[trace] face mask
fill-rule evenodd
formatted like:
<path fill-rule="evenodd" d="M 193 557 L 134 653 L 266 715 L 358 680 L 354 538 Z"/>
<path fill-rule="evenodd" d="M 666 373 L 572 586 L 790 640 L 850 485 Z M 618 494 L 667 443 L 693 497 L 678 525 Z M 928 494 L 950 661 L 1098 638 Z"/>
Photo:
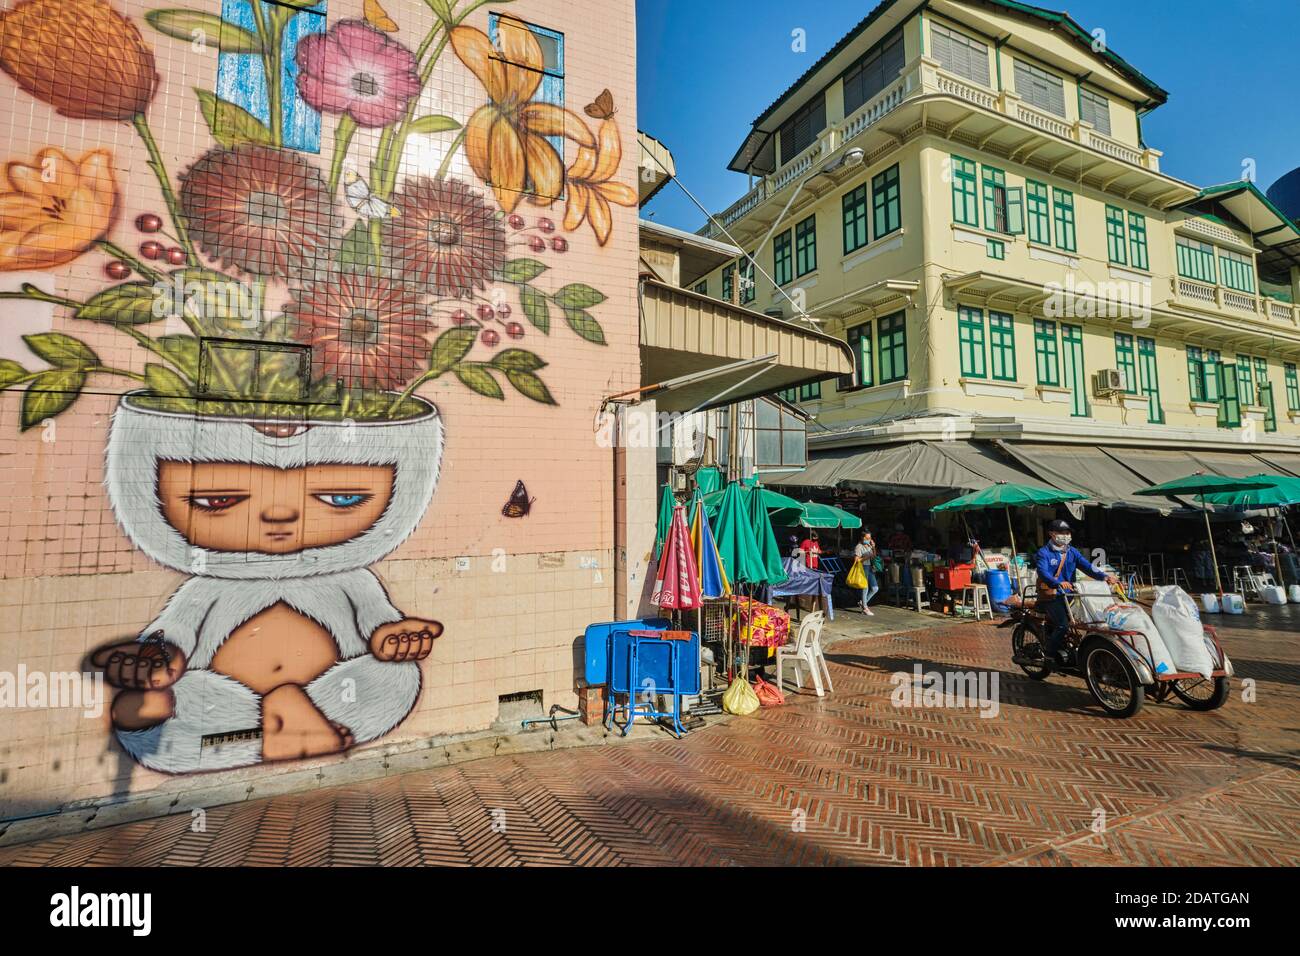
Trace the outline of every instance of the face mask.
<path fill-rule="evenodd" d="M 1057 534 L 1052 536 L 1052 545 L 1058 549 L 1063 549 L 1069 546 L 1072 540 L 1072 536 L 1068 534 Z"/>

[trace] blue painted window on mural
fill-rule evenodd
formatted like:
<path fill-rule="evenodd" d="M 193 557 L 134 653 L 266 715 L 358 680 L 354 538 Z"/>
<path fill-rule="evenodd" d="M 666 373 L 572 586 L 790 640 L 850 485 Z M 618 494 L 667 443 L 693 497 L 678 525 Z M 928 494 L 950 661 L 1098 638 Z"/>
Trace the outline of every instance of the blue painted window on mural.
<path fill-rule="evenodd" d="M 490 13 L 488 23 L 488 38 L 495 48 L 500 52 L 499 26 L 502 19 L 507 19 L 528 29 L 536 40 L 542 52 L 541 83 L 531 101 L 565 107 L 564 51 L 564 34 L 516 18 Z M 565 163 L 564 136 L 545 137 L 560 157 L 561 163 Z M 517 68 L 535 70 L 535 65 L 509 61 L 505 54 L 501 53 L 502 58 Z M 564 192 L 562 184 L 560 195 L 546 198 L 564 199 Z M 536 194 L 533 184 L 529 183 L 528 192 Z"/>
<path fill-rule="evenodd" d="M 270 105 L 262 57 L 256 53 L 244 54 L 223 52 L 219 54 L 216 95 L 240 107 L 270 128 L 278 124 L 283 147 L 317 154 L 320 150 L 321 118 L 299 95 L 297 85 L 298 68 L 294 56 L 299 41 L 306 35 L 327 32 L 327 0 L 322 0 L 312 7 L 294 8 L 266 0 L 259 1 L 263 22 L 286 18 L 281 41 L 281 105 L 278 118 L 270 116 Z M 251 3 L 259 0 L 222 0 L 222 16 L 224 20 L 257 34 L 257 20 Z M 219 136 L 224 132 L 216 128 L 215 133 Z"/>

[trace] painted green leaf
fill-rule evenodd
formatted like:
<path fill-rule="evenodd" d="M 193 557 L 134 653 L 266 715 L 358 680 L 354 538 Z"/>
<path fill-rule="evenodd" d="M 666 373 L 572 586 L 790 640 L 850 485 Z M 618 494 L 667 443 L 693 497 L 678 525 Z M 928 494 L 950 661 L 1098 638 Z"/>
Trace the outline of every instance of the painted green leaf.
<path fill-rule="evenodd" d="M 199 375 L 200 355 L 199 340 L 192 336 L 183 334 L 161 336 L 156 341 L 161 350 L 166 353 L 169 359 L 193 382 L 197 383 Z"/>
<path fill-rule="evenodd" d="M 461 124 L 450 117 L 439 115 L 428 115 L 413 120 L 408 127 L 408 131 L 413 133 L 434 134 L 459 129 Z"/>
<path fill-rule="evenodd" d="M 140 325 L 160 320 L 170 315 L 169 300 L 166 294 L 169 290 L 152 283 L 136 281 L 108 288 L 95 295 L 77 309 L 74 315 L 76 319 L 119 325 Z"/>
<path fill-rule="evenodd" d="M 505 371 L 532 372 L 544 367 L 548 364 L 534 353 L 523 349 L 512 348 L 503 350 L 493 357 L 490 363 L 492 367 Z"/>
<path fill-rule="evenodd" d="M 371 240 L 367 220 L 358 220 L 343 238 L 337 257 L 338 264 L 343 271 L 358 272 L 378 267 L 373 244 Z"/>
<path fill-rule="evenodd" d="M 191 395 L 191 389 L 188 382 L 174 371 L 162 365 L 151 363 L 146 365 L 144 373 L 146 387 L 156 396 L 164 396 L 181 397 Z"/>
<path fill-rule="evenodd" d="M 460 327 L 450 329 L 439 336 L 435 341 L 431 351 L 429 371 L 431 378 L 445 373 L 462 360 L 470 351 L 477 337 L 477 329 L 470 327 Z"/>
<path fill-rule="evenodd" d="M 507 261 L 502 273 L 503 281 L 510 283 L 527 283 L 538 277 L 547 270 L 547 266 L 537 260 L 528 258 L 520 258 Z"/>
<path fill-rule="evenodd" d="M 494 377 L 484 367 L 477 365 L 462 365 L 455 368 L 455 373 L 462 383 L 477 393 L 484 396 L 497 399 L 504 399 L 504 393 L 501 387 Z"/>
<path fill-rule="evenodd" d="M 61 333 L 50 332 L 33 334 L 23 336 L 23 340 L 36 355 L 60 369 L 80 369 L 101 365 L 97 354 L 81 341 Z"/>
<path fill-rule="evenodd" d="M 78 397 L 86 379 L 85 373 L 75 369 L 56 369 L 39 374 L 24 393 L 21 410 L 21 430 L 26 430 L 56 416 L 71 406 Z"/>
<path fill-rule="evenodd" d="M 262 53 L 262 45 L 257 36 L 249 31 L 214 14 L 185 9 L 150 10 L 144 17 L 154 29 L 168 36 L 192 43 L 198 41 L 207 46 L 229 53 Z"/>
<path fill-rule="evenodd" d="M 547 387 L 539 377 L 531 372 L 521 371 L 507 371 L 506 375 L 508 380 L 520 393 L 533 400 L 543 404 L 553 405 L 557 404 Z"/>
<path fill-rule="evenodd" d="M 564 312 L 569 325 L 579 336 L 588 341 L 602 345 L 607 344 L 602 328 L 591 314 L 581 309 L 566 308 Z"/>
<path fill-rule="evenodd" d="M 523 285 L 520 290 L 520 300 L 525 315 L 532 325 L 545 334 L 549 334 L 550 326 L 550 308 L 548 299 L 545 295 L 530 285 Z"/>
<path fill-rule="evenodd" d="M 590 286 L 582 283 L 574 283 L 561 288 L 553 297 L 556 303 L 566 310 L 572 309 L 576 310 L 589 309 L 605 301 L 607 296 Z"/>
<path fill-rule="evenodd" d="M 28 373 L 24 367 L 17 362 L 9 359 L 0 359 L 0 389 L 8 388 L 26 377 Z"/>
<path fill-rule="evenodd" d="M 242 107 L 221 98 L 209 91 L 195 88 L 201 109 L 213 138 L 221 145 L 228 148 L 241 143 L 252 143 L 260 145 L 273 145 L 273 136 L 267 126 Z"/>

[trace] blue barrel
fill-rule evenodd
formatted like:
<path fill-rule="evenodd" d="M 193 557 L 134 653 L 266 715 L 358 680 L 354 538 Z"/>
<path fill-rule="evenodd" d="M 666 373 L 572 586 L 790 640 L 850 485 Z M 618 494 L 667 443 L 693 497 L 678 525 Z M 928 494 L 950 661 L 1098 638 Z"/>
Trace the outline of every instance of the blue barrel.
<path fill-rule="evenodd" d="M 987 572 L 985 582 L 988 588 L 991 603 L 996 611 L 1004 614 L 1007 610 L 1007 602 L 1013 592 L 1010 577 L 1008 571 L 997 569 L 991 569 Z"/>

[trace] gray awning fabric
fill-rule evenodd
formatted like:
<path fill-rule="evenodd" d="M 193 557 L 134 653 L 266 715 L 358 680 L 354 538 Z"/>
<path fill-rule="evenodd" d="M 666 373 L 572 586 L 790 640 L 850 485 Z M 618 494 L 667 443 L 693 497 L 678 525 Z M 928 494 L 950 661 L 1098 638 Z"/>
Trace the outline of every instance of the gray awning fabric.
<path fill-rule="evenodd" d="M 1109 457 L 1133 471 L 1141 478 L 1146 480 L 1146 484 L 1137 487 L 1147 487 L 1184 477 L 1209 469 L 1189 453 L 1180 450 L 1133 448 L 1101 448 Z"/>
<path fill-rule="evenodd" d="M 916 496 L 939 496 L 950 493 L 981 490 L 1001 480 L 1041 486 L 1041 481 L 997 457 L 997 453 L 966 440 L 949 442 L 919 442 L 845 450 L 838 449 L 819 454 L 801 474 L 765 475 L 765 483 L 793 487 L 833 487 L 843 484 L 857 489 Z"/>
<path fill-rule="evenodd" d="M 1255 456 L 1266 464 L 1265 473 L 1273 473 L 1290 474 L 1300 477 L 1300 454 L 1269 452 L 1255 452 Z"/>
<path fill-rule="evenodd" d="M 1096 446 L 998 442 L 1000 446 L 1040 480 L 1062 490 L 1079 492 L 1088 495 L 1090 500 L 1086 504 L 1167 514 L 1172 508 L 1166 500 L 1140 497 L 1134 494 L 1135 490 L 1152 484 Z"/>
<path fill-rule="evenodd" d="M 1242 478 L 1260 474 L 1262 469 L 1267 470 L 1269 465 L 1254 454 L 1246 453 L 1198 451 L 1189 454 L 1204 466 L 1202 470 L 1210 471 L 1227 477 Z"/>
<path fill-rule="evenodd" d="M 833 488 L 836 483 L 835 475 L 848 459 L 855 457 L 860 453 L 857 449 L 839 449 L 826 452 L 809 461 L 808 465 L 803 471 L 766 473 L 762 475 L 762 480 L 765 485 L 810 488 Z"/>

